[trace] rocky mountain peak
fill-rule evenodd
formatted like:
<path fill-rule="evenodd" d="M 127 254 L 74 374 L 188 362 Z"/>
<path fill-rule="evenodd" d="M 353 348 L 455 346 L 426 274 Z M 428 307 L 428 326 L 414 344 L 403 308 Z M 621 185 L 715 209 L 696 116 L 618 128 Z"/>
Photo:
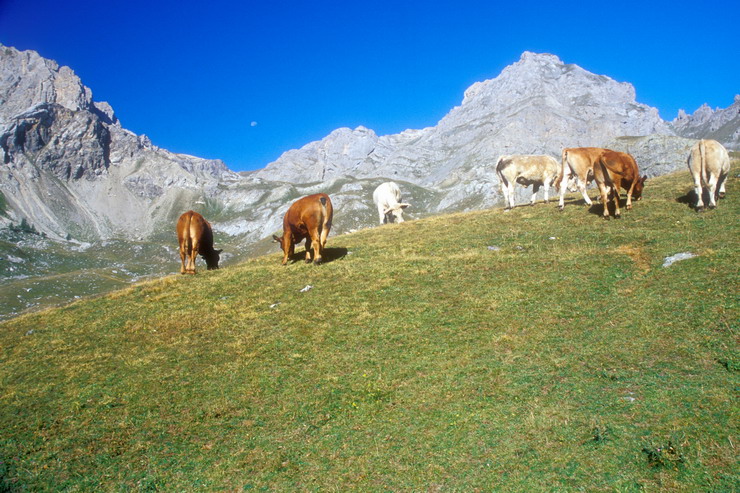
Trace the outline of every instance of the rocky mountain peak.
<path fill-rule="evenodd" d="M 679 136 L 691 138 L 710 138 L 718 140 L 729 149 L 740 150 L 740 95 L 735 95 L 732 105 L 724 109 L 718 108 L 713 110 L 708 104 L 704 103 L 691 115 L 687 114 L 683 109 L 679 110 L 677 117 L 669 124 Z"/>
<path fill-rule="evenodd" d="M 33 51 L 20 51 L 14 48 L 0 45 L 0 123 L 5 122 L 10 118 L 36 105 L 47 103 L 57 104 L 71 111 L 78 111 L 92 108 L 92 91 L 83 84 L 71 68 L 58 65 L 55 61 L 42 58 L 39 54 Z"/>

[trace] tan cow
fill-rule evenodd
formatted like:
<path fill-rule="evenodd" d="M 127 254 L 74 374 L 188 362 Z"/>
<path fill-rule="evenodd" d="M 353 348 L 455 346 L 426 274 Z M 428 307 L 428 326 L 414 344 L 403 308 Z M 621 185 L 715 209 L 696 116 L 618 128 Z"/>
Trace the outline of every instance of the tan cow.
<path fill-rule="evenodd" d="M 621 218 L 619 204 L 620 188 L 627 190 L 627 198 L 626 207 L 629 211 L 632 207 L 632 195 L 638 201 L 641 197 L 645 181 L 647 176 L 640 177 L 638 167 L 634 158 L 629 154 L 621 152 L 606 150 L 597 161 L 593 168 L 594 179 L 599 189 L 604 207 L 603 215 L 604 219 L 610 219 L 608 203 L 610 194 L 612 195 L 615 205 L 615 218 Z"/>
<path fill-rule="evenodd" d="M 688 158 L 688 166 L 693 177 L 694 187 L 697 198 L 696 210 L 700 212 L 704 210 L 703 193 L 703 188 L 707 188 L 709 193 L 709 208 L 716 208 L 716 197 L 725 198 L 725 182 L 730 170 L 730 161 L 728 152 L 720 143 L 714 140 L 699 140 L 692 148 Z"/>
<path fill-rule="evenodd" d="M 198 253 L 205 259 L 208 270 L 218 269 L 218 264 L 222 250 L 214 250 L 213 245 L 213 235 L 211 225 L 198 213 L 191 210 L 182 214 L 177 223 L 177 231 L 181 261 L 181 274 L 196 274 L 195 260 Z M 186 266 L 186 257 L 189 259 Z"/>
<path fill-rule="evenodd" d="M 562 151 L 562 167 L 555 185 L 560 188 L 559 209 L 564 210 L 564 196 L 567 188 L 566 183 L 573 177 L 586 203 L 589 207 L 592 203 L 586 191 L 586 187 L 593 178 L 593 169 L 594 165 L 604 152 L 610 151 L 608 149 L 589 147 L 582 147 L 580 148 L 567 148 Z"/>
<path fill-rule="evenodd" d="M 311 262 L 310 250 L 313 250 L 313 263 L 320 264 L 326 241 L 332 224 L 333 212 L 333 207 L 329 196 L 323 193 L 319 193 L 301 198 L 292 204 L 284 216 L 283 225 L 283 234 L 282 238 L 273 235 L 274 241 L 280 244 L 284 254 L 282 264 L 286 265 L 289 257 L 294 253 L 295 245 L 306 239 L 305 247 L 306 251 L 305 260 L 307 264 Z"/>
<path fill-rule="evenodd" d="M 549 199 L 549 187 L 556 181 L 559 171 L 559 166 L 557 160 L 551 156 L 545 155 L 504 155 L 498 159 L 496 168 L 505 202 L 505 210 L 515 208 L 514 185 L 515 181 L 526 188 L 532 184 L 533 190 L 530 204 L 534 205 L 536 201 L 536 195 L 540 187 L 544 187 L 544 202 L 547 203 Z"/>

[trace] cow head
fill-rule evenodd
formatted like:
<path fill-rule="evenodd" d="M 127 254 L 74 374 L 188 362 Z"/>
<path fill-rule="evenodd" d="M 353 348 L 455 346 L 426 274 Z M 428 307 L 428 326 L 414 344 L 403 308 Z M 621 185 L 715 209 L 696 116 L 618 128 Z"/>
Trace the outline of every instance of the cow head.
<path fill-rule="evenodd" d="M 216 250 L 214 249 L 209 253 L 201 256 L 206 260 L 207 270 L 215 270 L 219 269 L 218 264 L 220 260 L 220 254 L 223 250 L 222 249 Z"/>
<path fill-rule="evenodd" d="M 385 209 L 384 213 L 390 222 L 402 223 L 404 220 L 402 214 L 404 209 L 410 206 L 410 204 L 404 203 L 400 203 L 393 206 Z"/>
<path fill-rule="evenodd" d="M 295 245 L 291 238 L 287 238 L 284 236 L 281 238 L 273 234 L 273 242 L 280 244 L 282 250 L 284 254 L 283 265 L 287 264 L 287 259 L 294 254 Z"/>
<path fill-rule="evenodd" d="M 640 200 L 643 190 L 644 186 L 644 182 L 648 179 L 646 175 L 638 179 L 633 191 L 633 196 L 636 200 Z"/>

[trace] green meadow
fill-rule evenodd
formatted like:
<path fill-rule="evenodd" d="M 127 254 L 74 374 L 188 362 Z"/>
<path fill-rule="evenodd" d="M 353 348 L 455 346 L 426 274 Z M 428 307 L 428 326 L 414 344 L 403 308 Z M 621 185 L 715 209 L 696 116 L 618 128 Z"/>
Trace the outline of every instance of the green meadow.
<path fill-rule="evenodd" d="M 0 324 L 0 491 L 631 491 L 736 491 L 740 489 L 738 392 L 740 385 L 738 266 L 740 190 L 736 164 L 718 209 L 699 214 L 689 206 L 691 183 L 686 171 L 648 180 L 643 198 L 619 220 L 603 221 L 598 203 L 590 210 L 573 194 L 561 213 L 555 203 L 439 216 L 330 237 L 323 266 L 304 265 L 300 246 L 295 262 L 283 268 L 278 252 L 208 273 L 201 258 L 197 276 L 169 276 L 59 308 L 24 315 Z M 684 251 L 696 256 L 663 268 L 665 258 Z"/>

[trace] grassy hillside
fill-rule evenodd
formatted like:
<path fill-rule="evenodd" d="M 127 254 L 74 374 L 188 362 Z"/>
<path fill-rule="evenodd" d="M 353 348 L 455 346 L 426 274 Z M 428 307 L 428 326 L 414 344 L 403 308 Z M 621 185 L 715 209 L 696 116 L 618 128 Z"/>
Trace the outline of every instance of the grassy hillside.
<path fill-rule="evenodd" d="M 390 491 L 734 491 L 740 483 L 738 452 L 740 418 L 738 411 L 738 255 L 740 184 L 733 177 L 719 209 L 698 215 L 686 202 L 689 174 L 680 173 L 648 181 L 644 198 L 620 220 L 605 221 L 572 200 L 561 214 L 554 204 L 451 215 L 370 229 L 329 239 L 329 262 L 317 267 L 299 262 L 282 268 L 278 253 L 194 277 L 172 276 L 54 310 L 26 315 L 0 324 L 0 490 L 79 490 Z M 686 250 L 698 256 L 663 268 L 663 258 Z"/>
<path fill-rule="evenodd" d="M 180 264 L 175 226 L 180 214 L 191 208 L 201 213 L 215 225 L 215 246 L 222 250 L 221 265 L 228 268 L 249 258 L 274 252 L 280 248 L 271 241 L 271 234 L 282 229 L 281 219 L 288 205 L 283 203 L 320 190 L 329 193 L 339 213 L 334 218 L 333 235 L 377 225 L 377 213 L 372 203 L 373 190 L 386 179 L 380 178 L 358 180 L 346 178 L 332 181 L 324 191 L 319 183 L 296 186 L 285 185 L 285 197 L 272 185 L 256 186 L 255 196 L 263 196 L 250 205 L 228 196 L 228 207 L 222 202 L 193 196 L 191 192 L 183 193 L 165 207 L 171 212 L 154 235 L 140 241 L 122 238 L 85 243 L 52 241 L 34 231 L 0 229 L 0 301 L 0 321 L 11 318 L 26 311 L 64 305 L 79 298 L 110 292 L 138 281 L 178 273 Z M 400 182 L 404 190 L 404 197 L 413 203 L 412 211 L 407 210 L 406 218 L 417 218 L 430 215 L 427 211 L 441 200 L 438 194 L 410 183 Z M 242 221 L 252 222 L 252 232 L 244 234 L 228 234 L 220 229 Z M 275 218 L 275 231 L 262 231 L 262 224 L 269 215 Z M 0 193 L 0 216 L 3 212 L 3 197 Z"/>

